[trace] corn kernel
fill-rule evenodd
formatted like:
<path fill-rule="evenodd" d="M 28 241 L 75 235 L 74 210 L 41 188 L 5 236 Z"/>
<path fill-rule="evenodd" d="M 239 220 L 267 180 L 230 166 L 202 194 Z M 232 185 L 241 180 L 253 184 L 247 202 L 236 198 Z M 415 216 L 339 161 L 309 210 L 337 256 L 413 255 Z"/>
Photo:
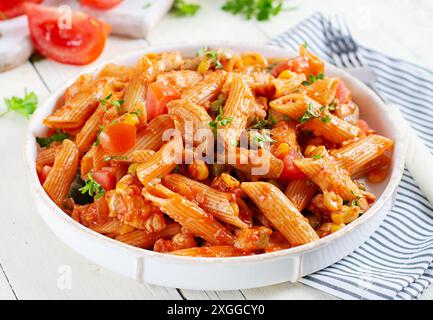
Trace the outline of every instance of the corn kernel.
<path fill-rule="evenodd" d="M 331 233 L 333 233 L 341 229 L 344 225 L 338 224 L 332 224 L 330 229 Z"/>
<path fill-rule="evenodd" d="M 336 211 L 340 210 L 343 204 L 343 199 L 338 195 L 334 192 L 333 191 L 329 192 L 325 192 L 324 195 L 324 207 L 331 211 Z"/>
<path fill-rule="evenodd" d="M 291 79 L 293 77 L 294 73 L 288 70 L 285 70 L 279 74 L 278 78 L 283 79 Z"/>
<path fill-rule="evenodd" d="M 213 62 L 209 59 L 205 58 L 200 63 L 197 68 L 197 71 L 201 73 L 202 74 L 206 73 L 209 69 L 212 63 Z"/>
<path fill-rule="evenodd" d="M 285 143 L 280 143 L 274 151 L 274 156 L 276 156 L 278 158 L 282 158 L 288 154 L 289 154 L 291 149 L 290 148 L 289 144 Z"/>
<path fill-rule="evenodd" d="M 135 126 L 139 123 L 139 119 L 137 115 L 137 114 L 132 113 L 128 113 L 124 115 L 123 122 L 129 124 L 133 126 Z"/>

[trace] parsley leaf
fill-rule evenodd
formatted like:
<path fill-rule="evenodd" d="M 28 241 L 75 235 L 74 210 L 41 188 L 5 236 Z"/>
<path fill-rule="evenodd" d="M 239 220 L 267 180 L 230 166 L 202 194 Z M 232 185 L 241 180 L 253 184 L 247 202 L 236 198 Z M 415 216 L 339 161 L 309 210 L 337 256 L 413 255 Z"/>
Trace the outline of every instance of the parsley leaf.
<path fill-rule="evenodd" d="M 323 122 L 324 124 L 328 124 L 331 120 L 331 117 L 327 115 L 327 116 L 320 119 L 322 123 Z"/>
<path fill-rule="evenodd" d="M 120 161 L 124 160 L 128 160 L 128 156 L 106 156 L 102 159 L 105 161 L 116 160 Z"/>
<path fill-rule="evenodd" d="M 312 103 L 309 103 L 307 110 L 302 117 L 297 120 L 302 124 L 306 123 L 307 122 L 312 119 L 314 119 L 320 117 L 320 113 L 323 111 L 323 107 L 318 110 L 317 111 Z"/>
<path fill-rule="evenodd" d="M 270 137 L 266 132 L 258 133 L 260 132 L 255 132 L 254 140 L 253 140 L 259 147 L 264 148 L 264 143 L 269 142 L 269 143 L 273 143 L 276 141 Z"/>
<path fill-rule="evenodd" d="M 186 1 L 182 0 L 175 0 L 170 12 L 177 16 L 194 16 L 200 8 L 200 5 L 191 3 L 187 3 Z"/>
<path fill-rule="evenodd" d="M 91 197 L 95 196 L 95 199 L 98 199 L 102 197 L 105 193 L 105 191 L 100 184 L 96 182 L 93 178 L 92 172 L 88 174 L 88 180 L 87 178 L 86 183 L 82 188 L 78 189 L 82 194 L 86 194 L 87 192 Z"/>
<path fill-rule="evenodd" d="M 200 57 L 204 57 L 208 58 L 212 62 L 215 67 L 215 69 L 221 69 L 224 67 L 218 58 L 218 52 L 215 50 L 208 50 L 205 46 L 197 51 L 197 56 Z"/>
<path fill-rule="evenodd" d="M 224 109 L 220 108 L 220 111 L 214 121 L 210 122 L 209 121 L 209 126 L 213 128 L 215 132 L 215 134 L 219 126 L 220 127 L 226 126 L 231 123 L 233 119 L 232 117 L 228 117 L 224 118 L 223 115 L 223 110 Z"/>
<path fill-rule="evenodd" d="M 310 85 L 318 80 L 323 80 L 324 78 L 324 74 L 322 73 L 320 74 L 316 75 L 318 76 L 309 75 L 309 81 L 306 81 L 302 82 L 302 85 L 306 86 Z"/>
<path fill-rule="evenodd" d="M 268 20 L 273 16 L 275 16 L 281 12 L 283 8 L 283 0 L 227 0 L 223 6 L 222 5 L 222 10 L 230 12 L 235 15 L 240 14 L 244 16 L 248 20 L 254 17 L 259 21 L 264 21 Z"/>
<path fill-rule="evenodd" d="M 36 140 L 37 142 L 42 148 L 50 146 L 52 142 L 63 142 L 63 140 L 67 139 L 70 137 L 69 134 L 65 133 L 58 129 L 57 129 L 55 134 L 54 134 L 49 137 L 36 137 Z"/>
<path fill-rule="evenodd" d="M 311 157 L 314 159 L 320 159 L 323 157 L 319 154 L 316 154 Z"/>
<path fill-rule="evenodd" d="M 115 101 L 110 101 L 111 97 L 112 97 L 112 93 L 111 93 L 104 98 L 105 99 L 100 99 L 99 101 L 106 111 L 106 107 L 109 105 L 116 107 L 119 113 L 123 112 L 122 111 L 122 105 L 124 104 L 124 100 L 123 99 L 113 100 Z"/>
<path fill-rule="evenodd" d="M 210 110 L 214 113 L 218 113 L 221 109 L 226 100 L 226 98 L 224 95 L 220 94 L 217 99 L 218 100 L 214 100 L 210 105 Z"/>
<path fill-rule="evenodd" d="M 104 128 L 104 126 L 100 125 L 99 126 L 99 132 L 98 130 L 96 141 L 94 142 L 94 146 L 98 146 L 100 143 L 100 135 L 102 131 Z"/>
<path fill-rule="evenodd" d="M 25 89 L 24 98 L 14 96 L 10 98 L 5 98 L 4 101 L 7 107 L 7 111 L 1 115 L 4 115 L 10 111 L 14 111 L 29 119 L 36 109 L 38 105 L 38 97 L 33 91 L 28 93 Z"/>

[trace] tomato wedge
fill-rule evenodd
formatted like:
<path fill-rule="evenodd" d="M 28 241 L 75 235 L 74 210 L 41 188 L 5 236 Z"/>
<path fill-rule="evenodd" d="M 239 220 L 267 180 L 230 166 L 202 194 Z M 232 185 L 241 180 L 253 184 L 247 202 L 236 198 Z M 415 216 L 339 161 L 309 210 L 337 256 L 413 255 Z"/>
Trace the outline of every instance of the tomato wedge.
<path fill-rule="evenodd" d="M 29 23 L 31 38 L 37 50 L 43 55 L 56 61 L 63 63 L 77 65 L 83 65 L 88 64 L 98 58 L 104 48 L 106 39 L 111 30 L 111 26 L 80 12 L 73 12 L 72 15 L 70 28 L 62 23 L 67 22 L 57 11 L 56 7 L 47 7 L 25 3 L 25 9 Z"/>
<path fill-rule="evenodd" d="M 107 127 L 101 131 L 99 138 L 100 143 L 105 151 L 116 153 L 121 152 L 125 152 L 132 148 L 135 144 L 136 136 L 136 127 L 127 123 L 123 122 L 115 122 Z"/>
<path fill-rule="evenodd" d="M 42 0 L 1 0 L 0 3 L 0 20 L 4 20 L 13 18 L 24 14 L 25 10 L 24 9 L 24 3 L 37 3 L 37 4 L 42 2 Z"/>
<path fill-rule="evenodd" d="M 176 89 L 169 85 L 159 82 L 152 82 L 148 87 L 146 99 L 146 103 L 147 121 L 151 120 L 157 116 L 167 113 L 167 109 L 166 106 L 169 101 L 180 98 L 180 94 Z"/>
<path fill-rule="evenodd" d="M 116 6 L 122 2 L 124 0 L 80 0 L 80 4 L 84 5 L 97 9 L 105 10 L 110 9 Z"/>
<path fill-rule="evenodd" d="M 306 175 L 294 164 L 294 160 L 300 159 L 301 158 L 300 154 L 295 151 L 292 151 L 288 154 L 282 159 L 283 163 L 283 170 L 279 178 L 283 181 L 287 181 L 298 180 L 306 177 Z"/>
<path fill-rule="evenodd" d="M 340 79 L 336 90 L 335 99 L 340 100 L 338 101 L 342 104 L 348 103 L 351 99 L 351 94 L 350 90 L 346 87 L 345 83 Z"/>
<path fill-rule="evenodd" d="M 93 172 L 93 178 L 97 183 L 101 185 L 101 187 L 106 191 L 108 191 L 116 188 L 116 176 L 114 172 L 113 171 L 102 168 L 101 170 L 97 170 Z"/>

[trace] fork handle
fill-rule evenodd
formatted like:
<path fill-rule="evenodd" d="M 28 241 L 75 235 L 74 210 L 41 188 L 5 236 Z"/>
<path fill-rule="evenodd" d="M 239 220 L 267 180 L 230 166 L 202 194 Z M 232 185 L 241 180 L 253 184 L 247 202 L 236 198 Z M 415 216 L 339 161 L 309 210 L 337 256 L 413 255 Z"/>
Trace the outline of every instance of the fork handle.
<path fill-rule="evenodd" d="M 404 119 L 397 105 L 394 105 L 390 107 L 397 125 L 402 131 L 405 138 L 406 149 L 405 162 L 407 168 L 419 187 L 431 204 L 433 204 L 433 155 L 416 133 L 410 126 L 408 122 Z"/>

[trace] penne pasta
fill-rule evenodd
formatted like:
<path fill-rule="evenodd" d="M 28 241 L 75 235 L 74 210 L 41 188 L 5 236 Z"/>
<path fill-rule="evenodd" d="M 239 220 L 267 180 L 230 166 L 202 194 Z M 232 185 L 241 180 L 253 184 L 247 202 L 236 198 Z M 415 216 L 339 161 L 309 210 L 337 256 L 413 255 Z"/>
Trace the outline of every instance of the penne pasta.
<path fill-rule="evenodd" d="M 101 105 L 100 105 L 90 117 L 86 122 L 77 135 L 75 141 L 78 148 L 81 154 L 82 154 L 88 151 L 97 137 L 98 133 L 100 129 L 99 126 L 103 116 L 105 112 Z"/>
<path fill-rule="evenodd" d="M 61 145 L 55 145 L 57 146 L 52 146 L 48 148 L 46 148 L 40 151 L 37 157 L 36 163 L 37 171 L 40 172 L 44 166 L 48 165 L 51 166 L 54 164 L 55 156 L 57 152 L 61 149 Z"/>
<path fill-rule="evenodd" d="M 274 110 L 287 116 L 292 120 L 297 120 L 301 118 L 307 111 L 310 106 L 310 114 L 321 114 L 322 110 L 321 111 L 322 106 L 318 103 L 304 94 L 296 93 L 286 95 L 270 102 L 270 107 Z"/>
<path fill-rule="evenodd" d="M 391 149 L 393 145 L 393 141 L 385 137 L 378 135 L 369 135 L 369 136 L 354 142 L 344 147 L 331 152 L 331 154 L 336 160 L 338 165 L 349 173 L 350 176 L 359 174 L 367 164 L 379 157 L 387 151 Z"/>
<path fill-rule="evenodd" d="M 344 200 L 350 201 L 362 197 L 363 194 L 356 184 L 351 179 L 345 170 L 341 169 L 336 162 L 329 157 L 325 156 L 318 159 L 308 158 L 297 160 L 295 160 L 295 165 L 315 183 L 320 187 L 323 192 L 334 192 Z"/>
<path fill-rule="evenodd" d="M 72 182 L 75 177 L 78 167 L 79 151 L 75 144 L 70 140 L 67 139 L 63 141 L 61 148 L 56 155 L 53 166 L 46 179 L 43 185 L 43 187 L 47 193 L 51 198 L 59 207 L 63 207 L 63 201 L 68 193 Z"/>
<path fill-rule="evenodd" d="M 51 115 L 44 119 L 44 125 L 51 128 L 70 129 L 77 129 L 84 125 L 84 124 L 97 107 L 100 99 L 105 98 L 108 94 L 114 90 L 114 78 L 101 78 L 103 79 L 96 80 L 94 85 L 88 85 L 69 99 L 65 105 L 57 110 Z"/>
<path fill-rule="evenodd" d="M 156 178 L 162 178 L 173 170 L 176 166 L 176 152 L 182 151 L 183 145 L 182 139 L 176 138 L 165 145 L 157 152 L 153 155 L 146 161 L 138 165 L 136 169 L 136 173 L 138 178 L 143 185 L 146 186 L 153 180 Z"/>
<path fill-rule="evenodd" d="M 287 239 L 292 246 L 297 246 L 317 240 L 319 238 L 315 231 L 309 224 L 307 219 L 302 216 L 302 215 L 291 202 L 278 188 L 271 184 L 263 182 L 245 182 L 241 184 L 242 190 L 250 197 L 263 213 L 271 222 L 274 227 Z"/>
<path fill-rule="evenodd" d="M 141 124 L 147 124 L 147 115 L 145 105 L 146 91 L 148 84 L 154 80 L 156 75 L 152 62 L 146 57 L 141 57 L 131 76 L 131 79 L 125 89 L 124 100 L 124 104 L 123 106 L 126 111 L 127 112 L 131 113 L 135 112 L 139 114 Z"/>
<path fill-rule="evenodd" d="M 223 85 L 226 79 L 226 74 L 219 72 L 215 72 L 204 78 L 201 82 L 182 93 L 181 99 L 192 102 L 204 106 L 207 110 L 210 102 L 216 99 L 216 98 L 220 93 Z"/>
<path fill-rule="evenodd" d="M 144 188 L 143 192 L 146 198 L 151 201 L 154 205 L 158 206 L 160 210 L 187 229 L 191 233 L 204 239 L 214 245 L 233 244 L 233 236 L 223 225 L 213 218 L 213 216 L 202 209 L 194 203 L 190 201 L 178 194 L 159 184 L 153 187 Z"/>
<path fill-rule="evenodd" d="M 289 200 L 291 201 L 298 211 L 302 212 L 307 206 L 313 197 L 318 191 L 318 187 L 309 179 L 300 179 L 298 180 L 290 181 L 287 186 L 284 193 Z"/>
<path fill-rule="evenodd" d="M 339 84 L 339 80 L 336 78 L 325 78 L 327 79 L 316 80 L 315 82 L 303 87 L 303 92 L 309 97 L 323 106 L 327 106 L 331 104 L 334 100 L 337 88 Z"/>
<path fill-rule="evenodd" d="M 234 194 L 217 190 L 206 185 L 178 174 L 170 174 L 162 179 L 164 185 L 173 191 L 176 192 L 185 197 L 189 200 L 194 202 L 204 210 L 209 213 L 210 213 L 216 218 L 222 221 L 233 225 L 241 229 L 248 228 L 248 224 L 242 221 L 239 217 L 239 209 Z"/>
<path fill-rule="evenodd" d="M 237 76 L 233 78 L 227 100 L 224 106 L 222 118 L 227 120 L 224 123 L 220 121 L 218 124 L 219 133 L 226 145 L 235 146 L 242 133 L 246 127 L 252 105 L 254 101 L 254 98 L 251 91 L 245 81 L 240 77 Z"/>
<path fill-rule="evenodd" d="M 180 92 L 184 92 L 184 91 L 192 88 L 198 84 L 202 79 L 202 75 L 198 72 L 190 70 L 181 70 L 179 71 L 172 71 L 158 74 L 157 81 L 160 81 L 167 85 L 170 85 L 177 88 Z"/>
<path fill-rule="evenodd" d="M 279 159 L 274 156 L 268 151 L 264 149 L 252 150 L 240 149 L 242 148 L 236 148 L 236 161 L 232 163 L 229 162 L 233 167 L 241 171 L 249 174 L 253 176 L 260 176 L 261 178 L 272 179 L 278 178 L 281 174 L 283 170 L 283 162 Z"/>
<path fill-rule="evenodd" d="M 298 74 L 287 70 L 284 74 L 286 76 L 282 78 L 280 77 L 273 80 L 272 79 L 272 83 L 275 89 L 274 98 L 278 98 L 288 94 L 293 93 L 291 92 L 299 87 L 300 87 L 303 82 L 307 80 L 304 74 Z"/>

